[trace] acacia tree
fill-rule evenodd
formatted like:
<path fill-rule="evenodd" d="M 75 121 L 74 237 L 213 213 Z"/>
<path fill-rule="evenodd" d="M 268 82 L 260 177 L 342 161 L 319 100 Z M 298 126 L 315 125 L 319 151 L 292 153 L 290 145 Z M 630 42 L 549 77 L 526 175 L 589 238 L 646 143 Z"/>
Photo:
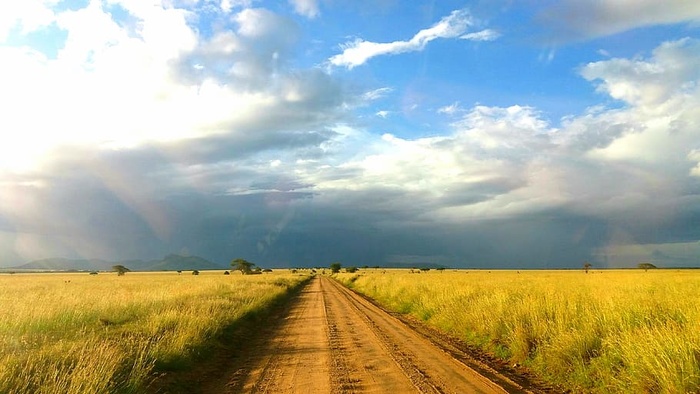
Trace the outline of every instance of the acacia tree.
<path fill-rule="evenodd" d="M 252 268 L 256 265 L 246 260 L 241 258 L 237 258 L 231 262 L 231 265 L 234 270 L 242 271 L 240 272 L 245 275 L 250 273 L 252 272 Z"/>
<path fill-rule="evenodd" d="M 588 273 L 590 268 L 592 267 L 592 264 L 588 262 L 585 262 L 583 266 L 585 273 Z"/>
<path fill-rule="evenodd" d="M 645 272 L 649 269 L 655 269 L 657 268 L 654 264 L 646 262 L 647 263 L 639 263 L 637 267 L 640 269 L 644 269 L 645 271 Z"/>
<path fill-rule="evenodd" d="M 339 273 L 341 269 L 342 265 L 338 262 L 333 262 L 335 263 L 330 264 L 329 268 L 330 268 L 332 273 Z"/>
<path fill-rule="evenodd" d="M 126 272 L 130 272 L 131 270 L 128 268 L 122 265 L 115 265 L 111 268 L 115 271 L 116 271 L 118 276 L 123 276 Z"/>

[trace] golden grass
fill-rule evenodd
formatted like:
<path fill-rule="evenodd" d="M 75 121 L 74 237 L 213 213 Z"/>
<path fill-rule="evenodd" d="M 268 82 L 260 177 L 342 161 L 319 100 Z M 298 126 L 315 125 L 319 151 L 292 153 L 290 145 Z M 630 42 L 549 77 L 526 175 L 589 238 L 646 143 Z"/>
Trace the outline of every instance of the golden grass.
<path fill-rule="evenodd" d="M 406 270 L 364 270 L 359 277 L 355 274 L 338 274 L 338 279 L 395 311 L 410 314 L 438 328 L 511 362 L 522 364 L 547 381 L 574 392 L 667 393 L 700 392 L 700 271 L 597 271 L 587 274 L 580 271 L 432 271 L 412 275 Z"/>
<path fill-rule="evenodd" d="M 30 274 L 0 275 L 0 393 L 138 393 L 144 391 L 155 371 L 185 368 L 215 338 L 224 330 L 246 315 L 258 313 L 303 281 L 306 277 L 278 272 L 264 275 L 244 276 L 235 274 L 226 276 L 219 272 L 202 272 L 199 276 L 173 273 L 129 273 L 121 277 L 111 274 Z"/>

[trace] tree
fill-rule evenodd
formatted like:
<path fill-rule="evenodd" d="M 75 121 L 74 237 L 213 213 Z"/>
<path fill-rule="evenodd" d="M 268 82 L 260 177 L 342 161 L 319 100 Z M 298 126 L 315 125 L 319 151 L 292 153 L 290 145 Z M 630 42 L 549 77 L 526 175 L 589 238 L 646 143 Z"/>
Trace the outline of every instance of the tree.
<path fill-rule="evenodd" d="M 639 263 L 637 267 L 640 269 L 644 269 L 645 271 L 645 272 L 649 269 L 655 269 L 657 268 L 654 264 L 650 263 Z"/>
<path fill-rule="evenodd" d="M 125 275 L 126 272 L 130 272 L 131 270 L 128 268 L 122 265 L 115 265 L 111 268 L 115 271 L 116 271 L 118 276 L 122 276 Z"/>
<path fill-rule="evenodd" d="M 351 266 L 352 267 L 348 267 L 344 270 L 348 273 L 354 273 L 358 270 L 357 267 Z"/>
<path fill-rule="evenodd" d="M 342 265 L 338 262 L 333 262 L 335 263 L 331 263 L 329 267 L 330 268 L 332 273 L 339 273 L 341 269 Z"/>
<path fill-rule="evenodd" d="M 250 273 L 252 272 L 252 268 L 256 265 L 252 263 L 247 261 L 246 260 L 241 258 L 237 258 L 230 263 L 234 270 L 242 271 L 240 272 L 245 275 Z"/>
<path fill-rule="evenodd" d="M 200 272 L 197 270 L 193 270 L 192 273 L 192 275 L 199 275 Z"/>
<path fill-rule="evenodd" d="M 592 266 L 592 264 L 588 262 L 585 262 L 583 266 L 585 273 L 588 273 L 590 269 Z"/>

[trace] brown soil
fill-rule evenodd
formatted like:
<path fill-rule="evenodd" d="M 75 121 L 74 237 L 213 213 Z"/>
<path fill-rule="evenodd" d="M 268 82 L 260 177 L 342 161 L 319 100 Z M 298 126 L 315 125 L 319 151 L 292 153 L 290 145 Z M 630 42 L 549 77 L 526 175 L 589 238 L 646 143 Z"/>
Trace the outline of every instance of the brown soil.
<path fill-rule="evenodd" d="M 471 393 L 517 393 L 539 391 L 529 384 L 527 379 L 512 373 L 502 373 L 491 367 L 482 359 L 473 357 L 457 342 L 416 322 L 399 319 L 327 277 L 317 277 L 307 285 L 296 299 L 274 317 L 267 319 L 267 324 L 244 348 L 231 352 L 218 352 L 216 358 L 185 374 L 188 392 L 213 393 Z M 172 392 L 168 387 L 161 385 L 155 392 Z"/>

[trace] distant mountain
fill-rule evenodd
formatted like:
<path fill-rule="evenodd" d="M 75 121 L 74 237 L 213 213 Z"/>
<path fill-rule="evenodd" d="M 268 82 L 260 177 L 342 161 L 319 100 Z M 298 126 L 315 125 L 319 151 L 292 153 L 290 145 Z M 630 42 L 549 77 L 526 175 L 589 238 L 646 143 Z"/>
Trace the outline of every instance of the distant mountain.
<path fill-rule="evenodd" d="M 81 259 L 49 258 L 47 259 L 36 260 L 16 267 L 12 267 L 12 269 L 23 270 L 34 270 L 57 271 L 76 271 L 111 270 L 111 267 L 116 264 L 104 260 L 94 259 Z"/>
<path fill-rule="evenodd" d="M 111 271 L 113 265 L 122 265 L 128 268 L 132 271 L 166 271 L 189 270 L 215 270 L 229 268 L 222 265 L 216 264 L 197 256 L 183 256 L 171 254 L 160 260 L 145 261 L 141 260 L 112 261 L 108 261 L 97 259 L 77 259 L 55 258 L 44 259 L 32 261 L 22 265 L 10 268 L 15 270 L 50 271 Z"/>

